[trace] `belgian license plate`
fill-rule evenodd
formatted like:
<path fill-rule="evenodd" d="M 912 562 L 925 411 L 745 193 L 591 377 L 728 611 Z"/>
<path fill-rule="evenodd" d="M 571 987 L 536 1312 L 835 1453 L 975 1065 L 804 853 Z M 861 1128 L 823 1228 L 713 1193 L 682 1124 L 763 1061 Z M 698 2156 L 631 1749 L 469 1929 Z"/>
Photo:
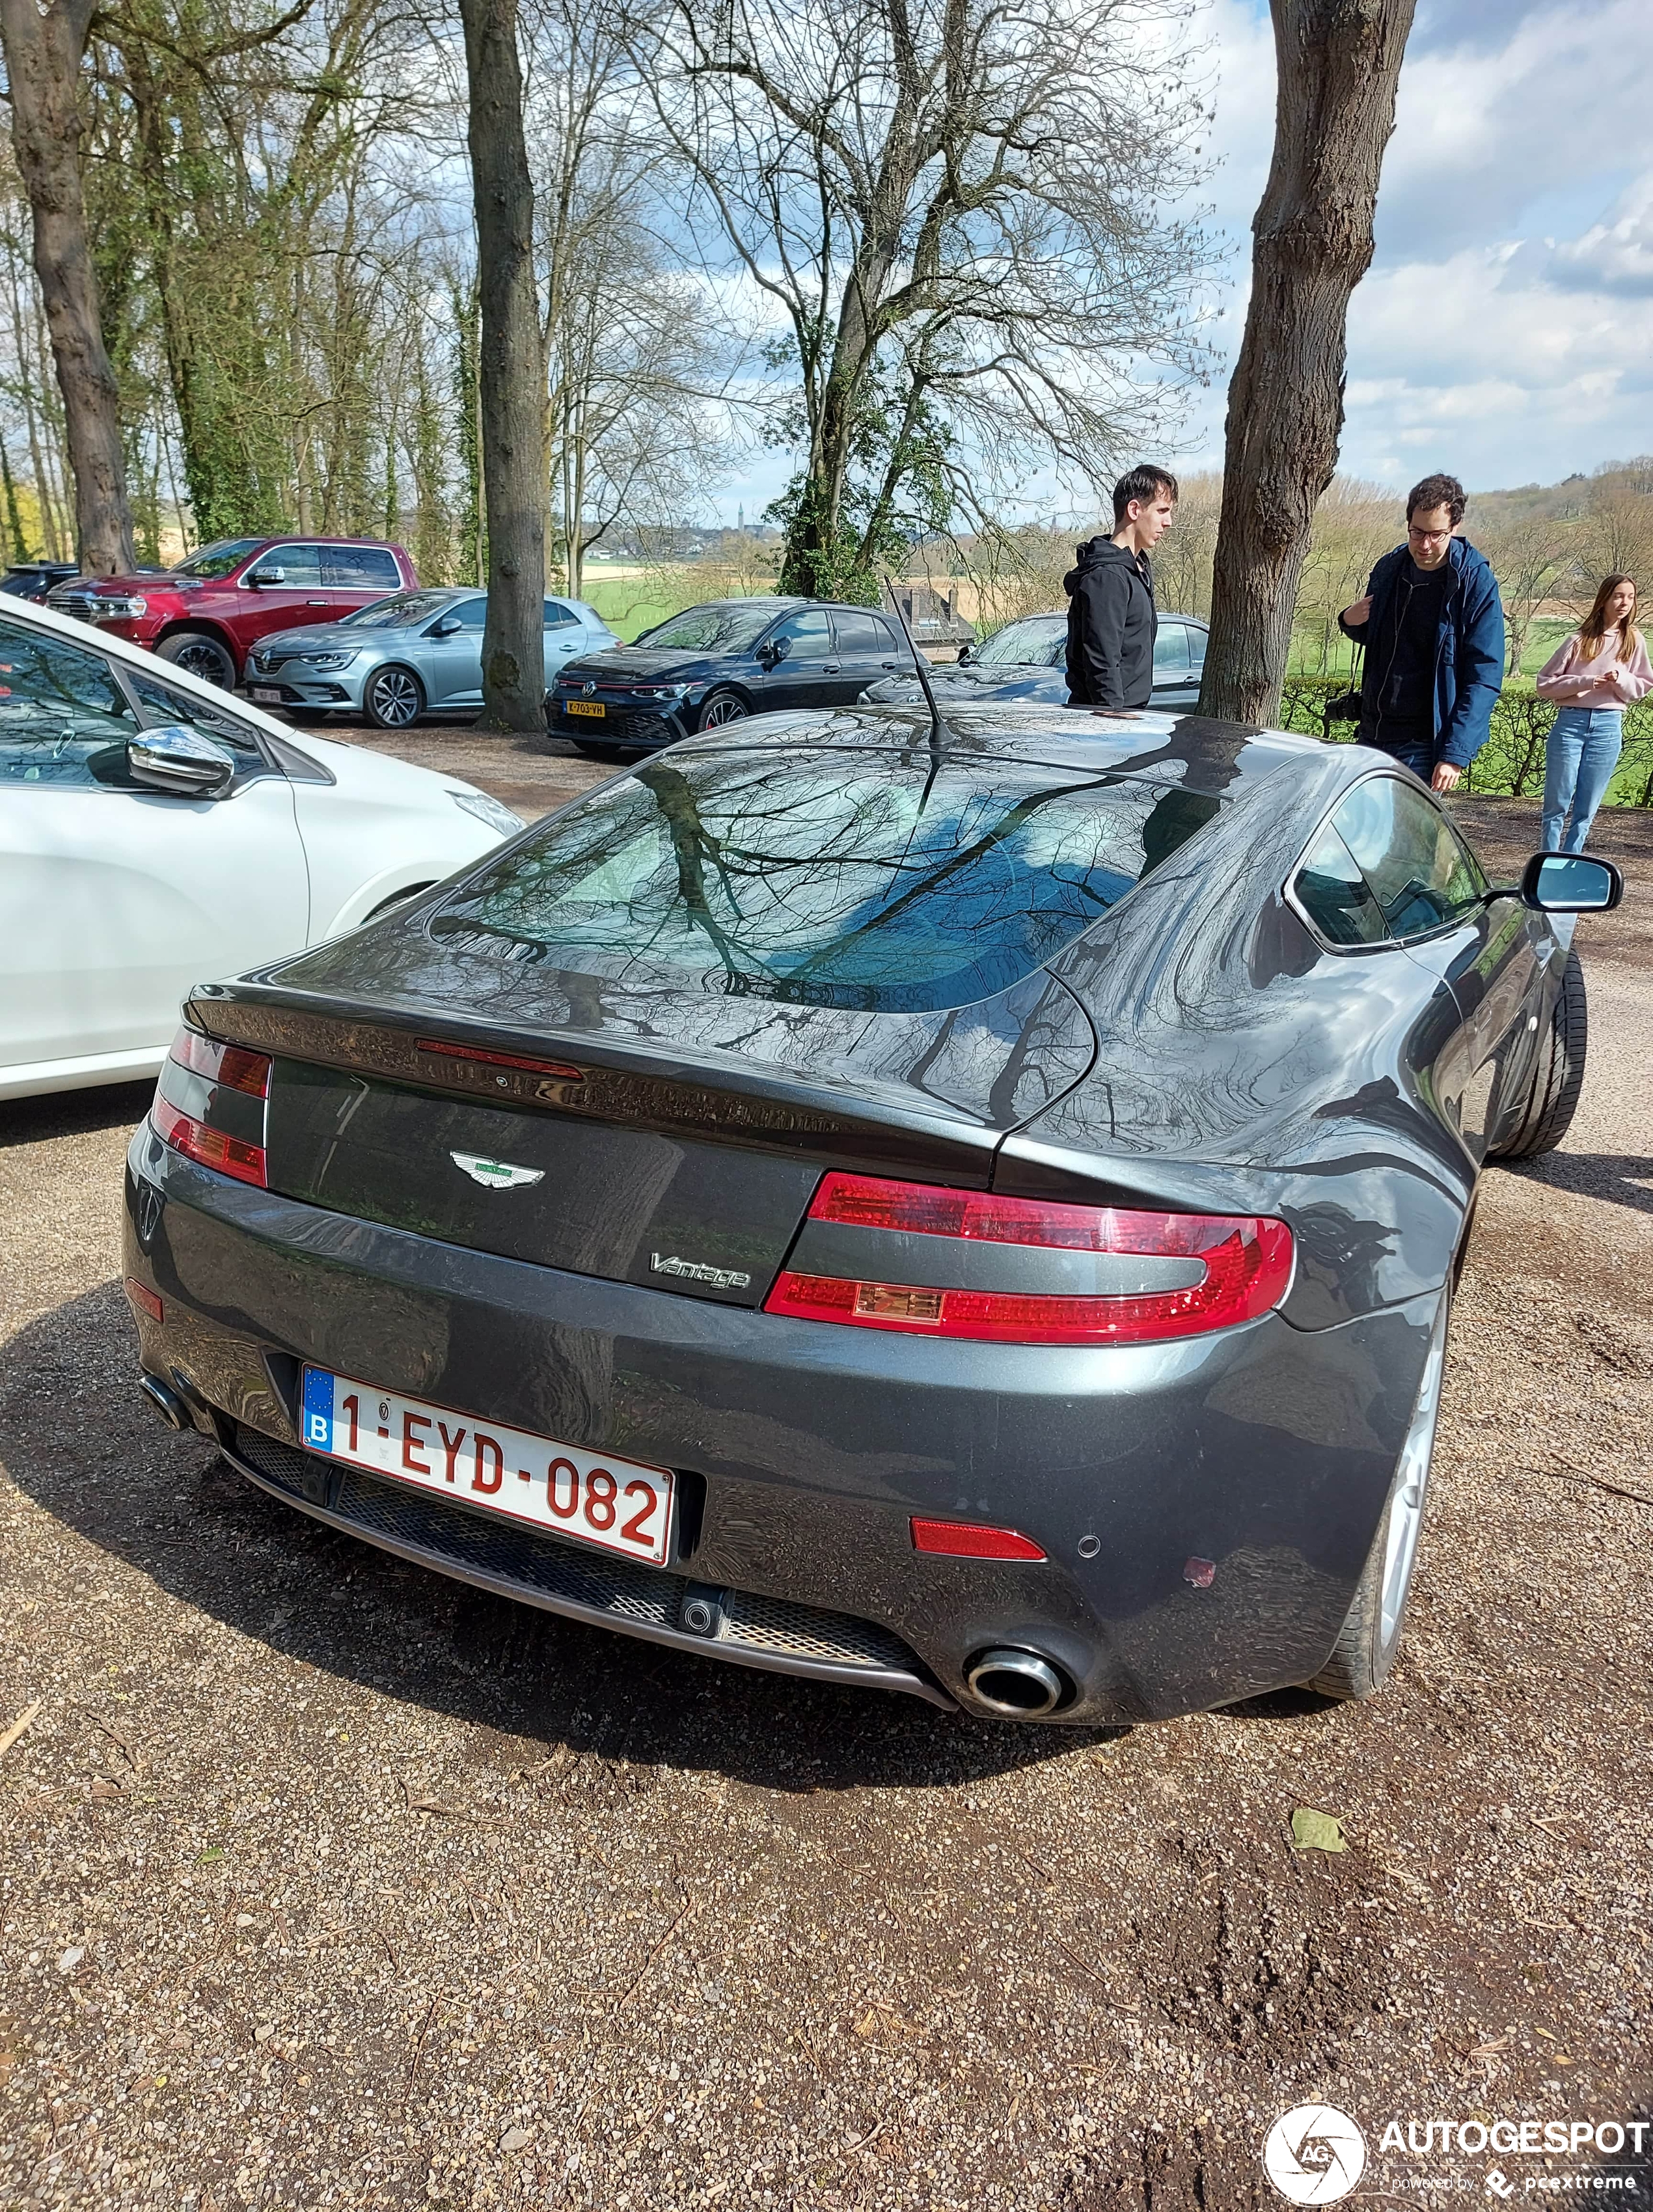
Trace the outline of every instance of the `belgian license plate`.
<path fill-rule="evenodd" d="M 267 687 L 250 687 L 249 696 L 253 702 L 260 703 L 279 704 L 282 703 L 282 694 L 279 688 Z"/>
<path fill-rule="evenodd" d="M 568 700 L 564 702 L 566 714 L 601 719 L 606 716 L 606 706 L 601 702 L 584 701 Z"/>
<path fill-rule="evenodd" d="M 645 1562 L 663 1565 L 669 1554 L 675 1479 L 669 1471 L 600 1455 L 328 1372 L 305 1369 L 302 1440 L 309 1450 L 444 1497 L 456 1498 L 549 1532 Z"/>

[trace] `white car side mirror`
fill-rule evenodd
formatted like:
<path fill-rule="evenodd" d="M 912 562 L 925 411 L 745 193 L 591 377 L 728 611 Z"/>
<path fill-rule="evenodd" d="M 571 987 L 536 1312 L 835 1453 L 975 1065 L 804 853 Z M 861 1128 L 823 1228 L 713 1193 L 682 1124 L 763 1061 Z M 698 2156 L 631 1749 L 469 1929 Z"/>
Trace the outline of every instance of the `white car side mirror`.
<path fill-rule="evenodd" d="M 225 795 L 234 779 L 238 764 L 234 755 L 222 744 L 185 724 L 153 727 L 128 740 L 126 749 L 128 767 L 135 784 L 175 795 L 214 799 Z"/>

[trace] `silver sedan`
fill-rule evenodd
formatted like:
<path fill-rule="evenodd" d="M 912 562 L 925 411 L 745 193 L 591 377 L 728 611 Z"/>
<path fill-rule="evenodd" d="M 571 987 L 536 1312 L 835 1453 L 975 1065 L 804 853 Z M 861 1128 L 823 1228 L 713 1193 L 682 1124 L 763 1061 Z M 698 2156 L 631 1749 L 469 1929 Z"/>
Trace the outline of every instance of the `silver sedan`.
<path fill-rule="evenodd" d="M 482 706 L 481 657 L 487 595 L 463 586 L 399 592 L 334 622 L 280 631 L 261 640 L 247 658 L 243 681 L 249 697 L 261 705 L 282 707 L 296 722 L 314 726 L 340 713 L 359 713 L 380 729 L 403 729 L 426 712 L 469 713 Z M 593 608 L 578 600 L 547 598 L 544 602 L 544 678 L 547 690 L 568 659 L 620 642 Z"/>

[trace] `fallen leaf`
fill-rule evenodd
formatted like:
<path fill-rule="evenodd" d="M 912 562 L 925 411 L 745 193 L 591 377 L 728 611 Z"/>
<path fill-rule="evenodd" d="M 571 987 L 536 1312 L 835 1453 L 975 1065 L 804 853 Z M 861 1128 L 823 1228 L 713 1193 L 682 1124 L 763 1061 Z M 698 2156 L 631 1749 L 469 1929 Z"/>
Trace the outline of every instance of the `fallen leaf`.
<path fill-rule="evenodd" d="M 500 2141 L 500 2148 L 506 2153 L 518 2152 L 525 2148 L 534 2142 L 536 2131 L 531 2128 L 514 2127 L 506 2132 Z"/>
<path fill-rule="evenodd" d="M 69 1948 L 58 1960 L 58 1970 L 64 1973 L 70 1972 L 81 1963 L 85 1955 L 83 1946 Z"/>
<path fill-rule="evenodd" d="M 95 1778 L 91 1784 L 90 1795 L 95 1800 L 106 1800 L 118 1798 L 126 1794 L 120 1784 L 102 1778 Z"/>
<path fill-rule="evenodd" d="M 875 2008 L 870 2007 L 863 2016 L 854 2023 L 853 2031 L 858 2037 L 869 2038 L 875 2033 L 877 2024 L 877 2013 Z"/>
<path fill-rule="evenodd" d="M 1310 1808 L 1299 1808 L 1293 1812 L 1291 1825 L 1293 1847 L 1299 1850 L 1317 1850 L 1328 1852 L 1341 1852 L 1347 1848 L 1340 1820 L 1335 1817 Z"/>
<path fill-rule="evenodd" d="M 43 1701 L 36 1699 L 0 1736 L 0 1756 L 3 1755 L 29 1729 L 43 1709 Z"/>

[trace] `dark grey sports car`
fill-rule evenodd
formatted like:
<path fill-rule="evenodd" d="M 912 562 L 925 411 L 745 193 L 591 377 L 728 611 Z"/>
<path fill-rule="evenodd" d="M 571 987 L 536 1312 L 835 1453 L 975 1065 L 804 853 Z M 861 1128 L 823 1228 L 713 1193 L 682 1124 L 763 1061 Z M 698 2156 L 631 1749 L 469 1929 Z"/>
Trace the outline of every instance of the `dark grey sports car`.
<path fill-rule="evenodd" d="M 1615 902 L 1617 874 L 1595 860 L 1535 859 L 1523 888 L 1495 888 L 1423 786 L 1374 753 L 1188 718 L 1086 724 L 1062 708 L 982 708 L 947 726 L 889 708 L 771 717 L 683 742 L 534 825 L 464 876 L 348 937 L 192 997 L 154 1107 L 129 1152 L 127 1269 L 147 1393 L 173 1425 L 205 1430 L 252 1482 L 320 1521 L 475 1584 L 680 1649 L 992 1713 L 1075 1723 L 1170 1715 L 1302 1682 L 1345 1698 L 1370 1692 L 1393 1663 L 1422 1516 L 1451 1297 L 1482 1163 L 1555 1144 L 1582 1080 L 1585 1001 L 1565 913 Z"/>

